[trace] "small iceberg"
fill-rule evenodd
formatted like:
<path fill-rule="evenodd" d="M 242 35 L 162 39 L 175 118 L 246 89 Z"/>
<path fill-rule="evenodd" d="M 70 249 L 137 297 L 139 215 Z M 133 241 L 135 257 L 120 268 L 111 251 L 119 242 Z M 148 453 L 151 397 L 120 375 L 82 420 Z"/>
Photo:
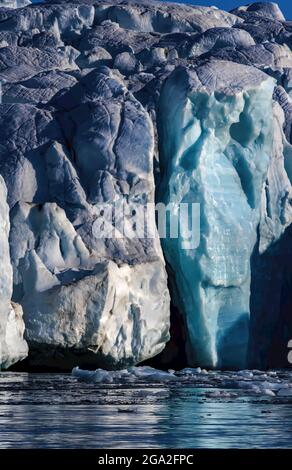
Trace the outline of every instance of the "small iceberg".
<path fill-rule="evenodd" d="M 99 369 L 92 371 L 83 370 L 76 366 L 72 371 L 72 375 L 80 380 L 88 381 L 96 383 L 115 383 L 144 382 L 152 383 L 173 382 L 180 379 L 175 375 L 174 371 L 163 371 L 150 367 L 147 366 L 143 367 L 131 367 L 126 369 L 114 371 L 107 371 L 103 369 Z"/>

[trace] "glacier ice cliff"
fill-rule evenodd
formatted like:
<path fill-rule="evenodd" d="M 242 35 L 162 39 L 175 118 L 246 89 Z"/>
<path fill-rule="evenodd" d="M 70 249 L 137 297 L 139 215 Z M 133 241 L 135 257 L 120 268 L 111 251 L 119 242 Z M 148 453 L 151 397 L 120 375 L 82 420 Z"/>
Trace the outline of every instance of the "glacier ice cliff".
<path fill-rule="evenodd" d="M 0 175 L 0 256 L 1 262 L 0 285 L 0 368 L 6 368 L 18 361 L 24 359 L 27 355 L 28 351 L 27 342 L 23 339 L 24 327 L 22 307 L 18 304 L 11 302 L 13 280 L 12 275 L 12 268 L 10 260 L 8 237 L 10 225 L 9 220 L 9 208 L 6 201 L 7 195 L 6 187 L 3 179 Z"/>
<path fill-rule="evenodd" d="M 166 239 L 163 243 L 165 256 L 174 272 L 178 303 L 186 319 L 188 338 L 187 352 L 190 363 L 198 363 L 210 367 L 223 367 L 242 368 L 246 367 L 249 332 L 250 260 L 257 238 L 257 228 L 260 222 L 261 194 L 268 170 L 273 131 L 272 100 L 274 81 L 256 69 L 237 64 L 229 64 L 223 61 L 211 61 L 194 69 L 176 69 L 166 82 L 161 93 L 159 115 L 162 179 L 160 186 L 161 200 L 166 204 L 173 204 L 171 211 L 176 212 L 180 203 L 200 203 L 200 228 L 201 242 L 198 248 L 184 248 L 184 233 L 190 221 L 186 218 L 181 222 L 179 237 Z"/>
<path fill-rule="evenodd" d="M 1 223 L 3 292 L 0 319 L 2 366 L 6 367 L 27 355 L 25 339 L 30 347 L 26 366 L 67 369 L 79 365 L 113 368 L 129 367 L 156 356 L 159 365 L 168 366 L 178 362 L 213 368 L 230 368 L 287 366 L 287 343 L 292 337 L 291 267 L 292 95 L 292 28 L 275 3 L 255 3 L 226 12 L 217 8 L 186 5 L 152 0 L 54 0 L 32 5 L 25 1 L 0 2 L 0 79 L 1 83 L 0 126 Z M 94 230 L 102 219 L 101 205 L 122 204 L 132 216 L 138 204 L 144 208 L 155 201 L 173 204 L 200 203 L 200 242 L 198 247 L 185 249 L 184 236 L 190 221 L 186 222 L 178 239 L 138 236 L 99 238 Z M 113 217 L 110 226 L 118 231 L 119 220 Z M 177 217 L 175 206 L 171 204 L 172 216 Z M 155 220 L 154 207 L 150 217 Z"/>
<path fill-rule="evenodd" d="M 2 169 L 2 173 L 10 189 L 8 197 L 11 208 L 11 224 L 10 237 L 11 257 L 14 273 L 14 299 L 23 306 L 26 334 L 31 350 L 31 361 L 49 366 L 71 367 L 79 354 L 87 362 L 102 360 L 108 367 L 139 362 L 160 352 L 169 337 L 169 299 L 164 262 L 158 238 L 99 238 L 94 236 L 94 225 L 100 218 L 100 205 L 123 201 L 130 210 L 133 204 L 144 204 L 154 202 L 153 162 L 153 127 L 148 114 L 107 67 L 86 76 L 82 82 L 57 99 L 57 105 L 66 109 L 60 116 L 62 123 L 54 119 L 52 113 L 27 103 L 2 105 L 3 126 L 13 108 L 11 125 L 2 135 L 1 139 L 6 148 Z M 66 142 L 72 142 L 69 150 Z"/>

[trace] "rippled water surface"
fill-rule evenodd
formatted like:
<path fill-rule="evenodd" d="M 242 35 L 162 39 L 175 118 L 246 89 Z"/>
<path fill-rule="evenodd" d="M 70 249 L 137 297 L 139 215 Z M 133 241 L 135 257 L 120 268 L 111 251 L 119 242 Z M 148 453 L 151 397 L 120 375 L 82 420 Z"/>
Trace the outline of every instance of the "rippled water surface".
<path fill-rule="evenodd" d="M 204 377 L 173 383 L 143 383 L 105 384 L 83 381 L 69 374 L 48 374 L 0 373 L 0 448 L 35 448 L 39 447 L 56 448 L 158 448 L 271 447 L 292 447 L 292 397 L 269 396 L 258 393 L 249 393 L 244 388 L 224 388 L 217 375 L 211 379 Z M 284 377 L 289 386 L 290 378 Z M 283 379 L 276 377 L 275 383 Z"/>

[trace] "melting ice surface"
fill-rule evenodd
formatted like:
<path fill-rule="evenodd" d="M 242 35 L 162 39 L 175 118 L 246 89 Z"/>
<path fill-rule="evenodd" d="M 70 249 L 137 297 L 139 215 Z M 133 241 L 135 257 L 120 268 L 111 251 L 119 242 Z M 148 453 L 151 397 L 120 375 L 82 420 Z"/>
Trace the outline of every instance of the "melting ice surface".
<path fill-rule="evenodd" d="M 292 371 L 270 371 L 265 373 L 258 371 L 223 372 L 194 369 L 165 372 L 146 367 L 138 367 L 116 372 L 74 370 L 72 374 L 52 374 L 0 373 L 0 448 L 59 448 L 202 448 L 275 447 L 290 448 L 292 443 Z"/>

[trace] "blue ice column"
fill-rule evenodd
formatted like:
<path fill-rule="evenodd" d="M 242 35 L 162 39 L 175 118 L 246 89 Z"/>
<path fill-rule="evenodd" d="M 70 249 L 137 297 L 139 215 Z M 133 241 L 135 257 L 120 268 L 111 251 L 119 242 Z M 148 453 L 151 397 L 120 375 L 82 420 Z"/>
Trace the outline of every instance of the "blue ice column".
<path fill-rule="evenodd" d="M 171 238 L 168 231 L 162 245 L 170 270 L 177 305 L 184 318 L 187 331 L 186 350 L 189 364 L 213 368 L 229 368 L 240 369 L 246 367 L 249 334 L 250 300 L 250 260 L 257 238 L 257 230 L 260 219 L 261 196 L 270 160 L 273 136 L 272 129 L 273 124 L 272 97 L 274 82 L 266 76 L 259 77 L 255 82 L 245 79 L 243 86 L 233 86 L 231 82 L 224 88 L 212 90 L 199 84 L 194 72 L 182 68 L 176 70 L 164 85 L 160 100 L 158 118 L 160 153 L 162 178 L 159 190 L 159 200 L 166 204 L 173 203 L 169 207 L 173 217 L 177 216 L 175 208 L 181 203 L 200 203 L 200 245 L 196 248 L 185 249 L 182 224 L 191 224 L 189 219 L 179 221 L 180 231 L 178 238 Z M 246 78 L 246 67 L 240 66 L 239 72 Z M 254 69 L 248 68 L 251 75 Z"/>

